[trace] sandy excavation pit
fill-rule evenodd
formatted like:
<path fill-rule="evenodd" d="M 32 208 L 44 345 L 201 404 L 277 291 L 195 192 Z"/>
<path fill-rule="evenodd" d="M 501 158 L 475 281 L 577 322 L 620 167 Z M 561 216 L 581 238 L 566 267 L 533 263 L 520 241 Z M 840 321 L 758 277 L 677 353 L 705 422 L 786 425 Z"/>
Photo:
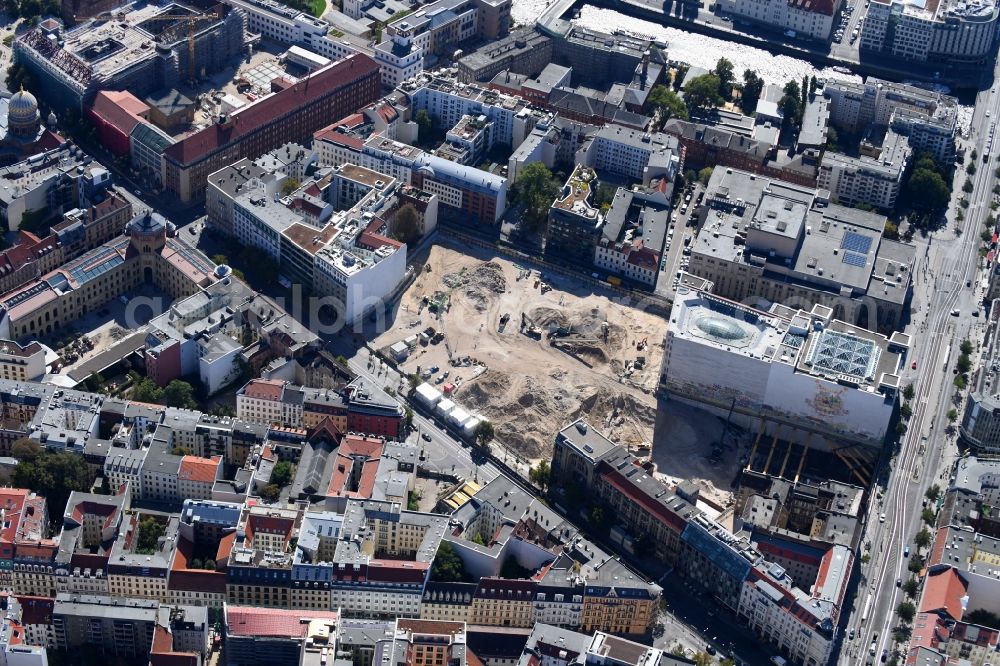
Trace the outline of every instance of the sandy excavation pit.
<path fill-rule="evenodd" d="M 660 369 L 666 320 L 623 304 L 575 280 L 528 270 L 504 258 L 486 255 L 477 256 L 438 245 L 430 250 L 426 266 L 403 297 L 392 328 L 375 340 L 376 346 L 387 347 L 430 327 L 445 334 L 438 344 L 418 345 L 402 365 L 409 372 L 423 372 L 434 366 L 440 368 L 428 381 L 439 386 L 455 383 L 454 400 L 467 411 L 482 414 L 496 426 L 498 441 L 532 461 L 550 456 L 555 435 L 566 424 L 582 415 L 616 441 L 632 446 L 651 445 L 657 402 L 653 394 Z M 471 358 L 473 365 L 456 368 L 448 359 Z M 449 377 L 438 385 L 442 372 L 449 371 Z M 641 356 L 644 361 L 638 369 L 635 364 Z"/>

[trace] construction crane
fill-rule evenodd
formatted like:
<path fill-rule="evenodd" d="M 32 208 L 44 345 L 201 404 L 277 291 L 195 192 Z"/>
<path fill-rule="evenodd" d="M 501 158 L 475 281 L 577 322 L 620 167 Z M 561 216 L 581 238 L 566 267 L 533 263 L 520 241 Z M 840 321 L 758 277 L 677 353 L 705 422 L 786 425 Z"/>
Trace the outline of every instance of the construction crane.
<path fill-rule="evenodd" d="M 195 82 L 195 30 L 198 23 L 204 21 L 214 21 L 219 20 L 218 11 L 216 10 L 209 14 L 175 15 L 170 15 L 164 14 L 153 16 L 145 21 L 149 21 L 176 20 L 180 22 L 186 22 L 188 30 L 188 78 L 190 82 Z"/>
<path fill-rule="evenodd" d="M 201 21 L 215 21 L 220 19 L 220 13 L 218 5 L 211 13 L 178 15 L 170 14 L 161 14 L 144 18 L 139 22 L 144 23 L 152 21 L 171 21 L 186 22 L 188 30 L 188 80 L 193 83 L 196 79 L 195 74 L 195 28 Z M 114 19 L 125 20 L 130 17 L 124 12 L 105 12 L 96 18 L 101 19 Z"/>

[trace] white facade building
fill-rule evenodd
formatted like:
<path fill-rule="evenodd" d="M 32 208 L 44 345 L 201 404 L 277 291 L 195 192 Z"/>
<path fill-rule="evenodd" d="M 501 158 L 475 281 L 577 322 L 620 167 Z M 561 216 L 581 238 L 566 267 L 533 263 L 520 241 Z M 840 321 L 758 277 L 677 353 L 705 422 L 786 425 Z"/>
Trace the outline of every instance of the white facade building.
<path fill-rule="evenodd" d="M 824 41 L 829 40 L 834 18 L 839 9 L 840 0 L 822 0 L 818 2 L 779 0 L 719 0 L 718 5 L 719 12 L 737 17 L 741 20 L 761 24 L 773 29 L 795 31 L 797 37 Z"/>
<path fill-rule="evenodd" d="M 817 304 L 810 312 L 775 305 L 766 313 L 716 296 L 681 287 L 674 304 L 665 343 L 662 372 L 663 386 L 671 396 L 732 412 L 735 418 L 754 418 L 754 428 L 761 424 L 794 423 L 796 431 L 787 436 L 795 437 L 797 433 L 817 433 L 835 441 L 852 441 L 868 446 L 881 446 L 892 418 L 908 338 L 894 336 L 893 342 L 878 334 L 831 319 L 831 309 Z"/>
<path fill-rule="evenodd" d="M 938 3 L 917 4 L 900 0 L 871 0 L 860 38 L 860 50 L 879 53 L 904 60 L 949 65 L 963 64 L 968 65 L 982 64 L 992 57 L 996 35 L 998 11 L 996 4 L 990 0 L 942 0 Z"/>

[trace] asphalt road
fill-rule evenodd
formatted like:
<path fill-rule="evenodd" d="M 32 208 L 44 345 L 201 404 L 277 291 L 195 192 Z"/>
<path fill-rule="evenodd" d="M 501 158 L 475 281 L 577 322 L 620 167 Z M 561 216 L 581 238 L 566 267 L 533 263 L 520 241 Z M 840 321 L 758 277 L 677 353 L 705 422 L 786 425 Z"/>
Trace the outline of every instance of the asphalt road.
<path fill-rule="evenodd" d="M 978 153 L 977 173 L 972 177 L 974 188 L 964 220 L 934 234 L 918 252 L 914 278 L 914 320 L 908 328 L 913 349 L 906 363 L 917 360 L 917 370 L 908 365 L 903 384 L 913 382 L 916 393 L 910 425 L 896 457 L 890 461 L 884 495 L 872 494 L 863 542 L 871 541 L 870 562 L 862 567 L 862 578 L 848 627 L 856 630 L 857 638 L 844 644 L 838 664 L 879 663 L 883 652 L 893 650 L 892 633 L 897 624 L 895 609 L 905 596 L 895 582 L 910 577 L 903 552 L 907 544 L 916 552 L 911 540 L 921 527 L 922 501 L 926 488 L 935 483 L 945 489 L 956 452 L 955 435 L 947 433 L 947 412 L 954 407 L 961 415 L 962 405 L 954 400 L 953 370 L 962 339 L 977 340 L 982 335 L 985 316 L 973 317 L 983 298 L 977 242 L 985 220 L 989 214 L 997 152 L 996 146 L 987 150 L 989 125 L 1000 115 L 1000 97 L 994 88 L 979 93 L 969 143 Z M 961 173 L 955 182 L 960 186 L 966 175 Z M 865 608 L 870 610 L 862 623 Z"/>

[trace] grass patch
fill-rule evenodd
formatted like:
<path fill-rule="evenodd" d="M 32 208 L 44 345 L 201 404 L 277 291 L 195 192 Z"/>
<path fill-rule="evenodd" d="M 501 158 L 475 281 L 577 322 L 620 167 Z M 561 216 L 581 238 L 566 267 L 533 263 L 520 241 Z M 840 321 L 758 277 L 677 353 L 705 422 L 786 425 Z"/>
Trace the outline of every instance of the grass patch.
<path fill-rule="evenodd" d="M 339 38 L 343 37 L 345 33 L 335 28 L 331 28 L 328 34 L 331 38 Z"/>
<path fill-rule="evenodd" d="M 321 17 L 325 13 L 326 7 L 326 0 L 309 0 L 309 11 L 313 16 L 317 17 Z"/>

